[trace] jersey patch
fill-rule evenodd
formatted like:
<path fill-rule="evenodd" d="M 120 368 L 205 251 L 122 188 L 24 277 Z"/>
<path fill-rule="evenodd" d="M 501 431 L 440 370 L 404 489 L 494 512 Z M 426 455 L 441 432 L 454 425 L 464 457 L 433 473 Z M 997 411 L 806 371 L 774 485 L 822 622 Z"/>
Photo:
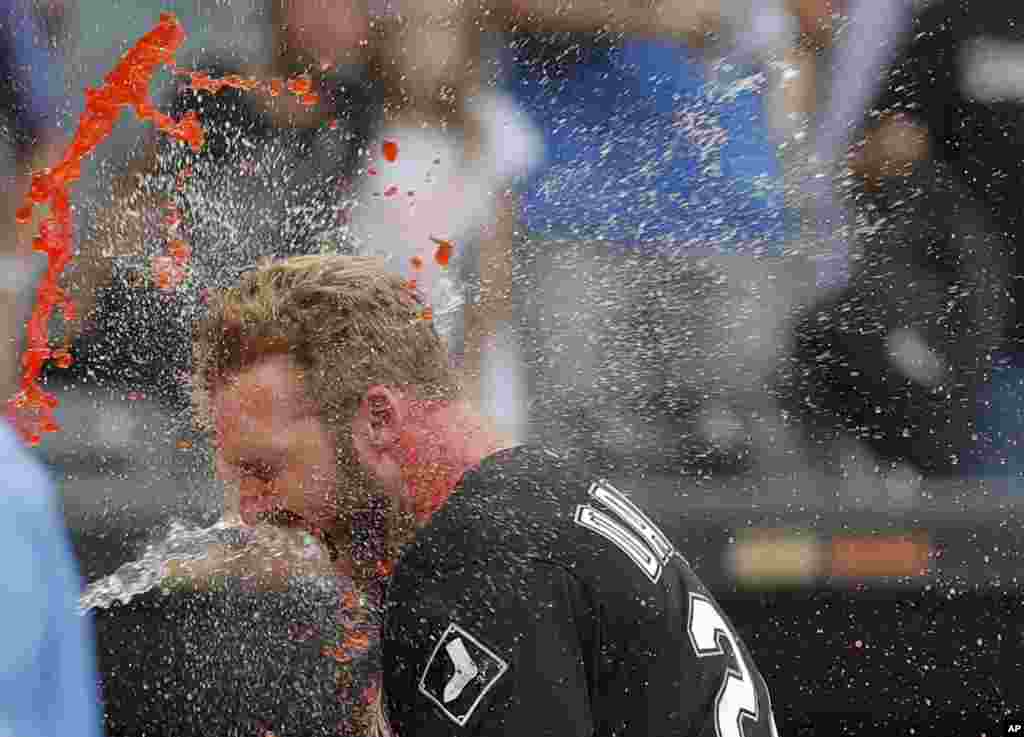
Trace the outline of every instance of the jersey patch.
<path fill-rule="evenodd" d="M 419 691 L 438 707 L 447 717 L 461 727 L 465 725 L 488 692 L 508 669 L 508 663 L 463 628 L 453 623 L 447 628 L 435 647 L 420 678 Z"/>

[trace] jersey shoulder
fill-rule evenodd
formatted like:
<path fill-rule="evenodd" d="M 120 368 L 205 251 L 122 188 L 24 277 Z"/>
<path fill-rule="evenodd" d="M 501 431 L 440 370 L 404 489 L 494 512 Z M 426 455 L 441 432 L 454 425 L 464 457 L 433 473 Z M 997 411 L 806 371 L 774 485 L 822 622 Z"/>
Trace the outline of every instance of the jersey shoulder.
<path fill-rule="evenodd" d="M 676 587 L 684 578 L 688 586 L 699 585 L 686 560 L 655 520 L 631 496 L 612 483 L 592 473 L 572 457 L 541 448 L 521 447 L 494 455 L 465 477 L 454 495 L 417 538 L 398 566 L 419 579 L 467 566 L 527 569 L 540 564 L 559 565 L 595 591 L 652 593 L 663 588 L 669 569 Z"/>

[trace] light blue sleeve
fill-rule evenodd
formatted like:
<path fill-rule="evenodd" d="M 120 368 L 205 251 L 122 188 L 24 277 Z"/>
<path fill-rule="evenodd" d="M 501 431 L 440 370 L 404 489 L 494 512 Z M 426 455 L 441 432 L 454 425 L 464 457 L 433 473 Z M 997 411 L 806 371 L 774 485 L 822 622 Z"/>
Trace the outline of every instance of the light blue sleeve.
<path fill-rule="evenodd" d="M 0 488 L 3 500 L 0 528 L 0 623 L 0 737 L 97 737 L 101 734 L 97 676 L 91 622 L 77 613 L 80 580 L 56 503 L 53 486 L 40 465 L 26 453 L 6 424 L 0 427 Z"/>

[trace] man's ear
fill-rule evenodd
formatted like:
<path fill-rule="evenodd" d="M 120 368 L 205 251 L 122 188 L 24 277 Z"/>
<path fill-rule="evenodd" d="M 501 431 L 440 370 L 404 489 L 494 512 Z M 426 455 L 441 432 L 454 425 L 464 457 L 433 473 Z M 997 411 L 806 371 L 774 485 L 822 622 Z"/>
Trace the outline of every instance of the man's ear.
<path fill-rule="evenodd" d="M 378 451 L 383 450 L 397 443 L 404 420 L 404 414 L 400 399 L 396 393 L 386 386 L 374 385 L 367 390 L 360 407 L 360 419 L 366 433 L 367 442 Z"/>

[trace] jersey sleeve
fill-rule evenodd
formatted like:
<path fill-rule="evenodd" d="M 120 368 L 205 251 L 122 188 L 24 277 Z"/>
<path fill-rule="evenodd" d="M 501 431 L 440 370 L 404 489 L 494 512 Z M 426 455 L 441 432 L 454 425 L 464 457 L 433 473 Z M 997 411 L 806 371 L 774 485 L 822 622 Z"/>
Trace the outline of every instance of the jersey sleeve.
<path fill-rule="evenodd" d="M 657 581 L 651 581 L 632 558 L 613 545 L 601 559 L 600 575 L 589 579 L 597 607 L 596 640 L 588 656 L 594 661 L 589 668 L 599 676 L 593 680 L 591 696 L 595 734 L 656 735 L 666 737 L 776 737 L 769 690 L 752 657 L 729 618 L 682 557 L 675 553 L 666 561 Z"/>
<path fill-rule="evenodd" d="M 592 610 L 578 581 L 561 566 L 543 563 L 526 566 L 494 566 L 463 568 L 406 594 L 391 603 L 384 638 L 386 716 L 396 737 L 440 737 L 444 735 L 537 736 L 582 737 L 594 733 L 588 674 L 583 649 L 591 634 Z"/>
<path fill-rule="evenodd" d="M 54 496 L 54 489 L 44 470 L 21 451 L 9 429 L 0 427 L 0 471 L 5 481 L 5 514 L 0 545 L 6 565 L 0 584 L 0 606 L 4 610 L 5 636 L 0 639 L 0 734 L 34 735 L 40 737 L 71 735 L 78 737 L 99 737 L 101 728 L 94 646 L 88 619 L 78 614 L 78 597 L 81 584 Z"/>

